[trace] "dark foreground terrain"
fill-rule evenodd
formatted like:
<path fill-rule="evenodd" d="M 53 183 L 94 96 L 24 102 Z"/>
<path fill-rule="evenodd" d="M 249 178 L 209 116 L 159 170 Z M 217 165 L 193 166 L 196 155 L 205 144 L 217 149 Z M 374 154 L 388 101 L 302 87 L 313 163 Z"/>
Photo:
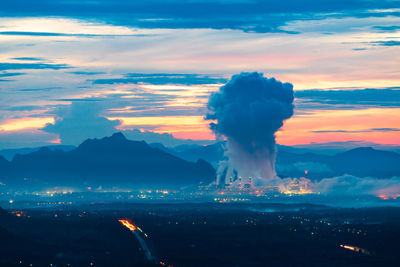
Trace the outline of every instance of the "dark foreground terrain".
<path fill-rule="evenodd" d="M 400 208 L 335 209 L 321 206 L 303 205 L 257 204 L 248 205 L 232 204 L 132 204 L 101 204 L 38 210 L 0 210 L 0 266 L 182 266 L 400 266 Z M 146 259 L 138 241 L 132 233 L 118 222 L 118 218 L 127 218 L 143 230 L 142 236 L 156 258 L 152 263 Z"/>

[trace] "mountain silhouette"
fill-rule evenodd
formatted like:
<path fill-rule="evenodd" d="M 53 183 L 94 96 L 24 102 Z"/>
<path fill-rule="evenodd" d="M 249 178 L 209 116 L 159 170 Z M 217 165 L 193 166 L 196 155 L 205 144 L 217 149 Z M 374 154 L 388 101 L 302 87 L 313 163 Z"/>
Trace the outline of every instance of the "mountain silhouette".
<path fill-rule="evenodd" d="M 215 178 L 215 169 L 224 156 L 224 141 L 206 146 L 192 146 L 179 151 L 175 151 L 160 144 L 153 144 L 149 145 L 143 141 L 128 141 L 122 133 L 117 133 L 109 137 L 98 139 L 88 139 L 74 149 L 67 151 L 46 147 L 38 148 L 33 152 L 23 155 L 17 154 L 10 163 L 0 155 L 0 183 L 18 186 L 34 187 L 67 186 L 119 186 L 168 187 L 166 188 L 212 183 Z M 307 177 L 316 180 L 347 174 L 362 177 L 368 177 L 387 178 L 400 175 L 400 154 L 393 152 L 377 150 L 369 147 L 361 147 L 333 155 L 322 155 L 310 152 L 304 153 L 295 153 L 295 149 L 278 146 L 277 159 L 277 174 L 282 177 L 304 177 L 304 170 L 308 171 Z"/>
<path fill-rule="evenodd" d="M 278 145 L 277 156 L 276 162 L 278 175 L 282 177 L 300 177 L 304 176 L 304 170 L 308 171 L 307 177 L 316 180 L 347 174 L 362 177 L 368 177 L 387 178 L 395 176 L 400 176 L 400 154 L 395 152 L 378 150 L 370 147 L 361 147 L 349 150 L 345 152 L 332 155 L 323 155 L 311 152 L 303 153 L 301 149 L 283 146 Z M 197 147 L 174 153 L 176 155 L 190 161 L 194 162 L 201 158 L 209 162 L 216 168 L 219 161 L 224 159 L 223 147 L 226 142 L 220 142 L 210 145 Z"/>
<path fill-rule="evenodd" d="M 143 141 L 128 141 L 122 133 L 116 133 L 109 137 L 98 139 L 88 139 L 76 148 L 70 151 L 54 150 L 44 147 L 34 152 L 24 155 L 16 155 L 11 162 L 9 171 L 5 171 L 9 183 L 16 184 L 23 184 L 29 181 L 34 184 L 41 183 L 56 186 L 61 185 L 78 186 L 83 184 L 93 186 L 114 185 L 118 186 L 132 185 L 155 186 L 181 186 L 212 182 L 215 178 L 215 171 L 211 165 L 204 161 L 190 162 L 167 153 L 157 148 L 152 148 Z"/>
<path fill-rule="evenodd" d="M 2 156 L 6 159 L 8 160 L 12 160 L 15 155 L 20 154 L 28 154 L 39 150 L 42 147 L 30 147 L 28 148 L 6 149 L 0 150 L 0 156 Z M 52 150 L 58 150 L 69 151 L 75 148 L 74 146 L 68 145 L 50 145 L 46 147 Z"/>
<path fill-rule="evenodd" d="M 4 170 L 8 168 L 10 164 L 4 157 L 0 156 L 0 170 Z"/>
<path fill-rule="evenodd" d="M 360 147 L 341 153 L 339 153 L 329 159 L 328 164 L 336 173 L 344 174 L 350 171 L 352 175 L 362 177 L 368 176 L 377 177 L 385 177 L 400 176 L 400 154 L 394 152 L 377 150 L 370 147 Z"/>

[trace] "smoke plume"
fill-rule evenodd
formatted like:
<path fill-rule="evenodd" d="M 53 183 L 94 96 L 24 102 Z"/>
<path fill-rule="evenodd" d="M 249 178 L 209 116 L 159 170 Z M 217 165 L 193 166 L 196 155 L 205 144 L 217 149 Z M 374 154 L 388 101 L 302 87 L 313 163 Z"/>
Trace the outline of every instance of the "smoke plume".
<path fill-rule="evenodd" d="M 233 76 L 229 82 L 220 88 L 218 92 L 212 94 L 209 98 L 207 120 L 214 120 L 209 127 L 219 136 L 227 137 L 226 154 L 228 161 L 220 165 L 219 174 L 225 173 L 226 179 L 221 174 L 218 183 L 229 182 L 230 177 L 237 181 L 247 183 L 236 177 L 252 178 L 253 184 L 261 183 L 268 179 L 276 177 L 275 168 L 275 157 L 276 151 L 275 132 L 281 128 L 284 121 L 293 115 L 293 103 L 294 97 L 292 84 L 280 82 L 273 78 L 265 78 L 262 73 L 243 73 Z"/>

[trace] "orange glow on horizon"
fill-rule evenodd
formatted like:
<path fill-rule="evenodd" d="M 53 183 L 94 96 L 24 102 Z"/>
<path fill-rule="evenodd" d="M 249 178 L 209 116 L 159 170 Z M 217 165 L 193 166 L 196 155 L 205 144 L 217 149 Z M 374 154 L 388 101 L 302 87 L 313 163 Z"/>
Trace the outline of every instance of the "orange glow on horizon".
<path fill-rule="evenodd" d="M 0 125 L 0 131 L 15 131 L 27 129 L 35 129 L 42 128 L 48 123 L 54 123 L 54 118 L 52 117 L 45 117 L 43 118 L 27 118 L 15 119 L 7 121 L 3 124 Z"/>
<path fill-rule="evenodd" d="M 174 126 L 181 125 L 195 125 L 204 124 L 204 116 L 154 116 L 150 117 L 109 117 L 106 119 L 113 120 L 122 120 L 122 125 L 121 127 L 142 125 L 155 126 L 170 125 Z"/>
<path fill-rule="evenodd" d="M 400 145 L 400 136 L 398 131 L 386 131 L 372 130 L 378 128 L 392 128 L 400 124 L 400 108 L 368 108 L 370 109 L 336 110 L 314 110 L 307 113 L 300 113 L 285 121 L 284 125 L 276 134 L 277 143 L 283 145 L 302 145 L 323 143 L 356 141 L 386 145 Z M 122 131 L 132 129 L 150 130 L 157 133 L 167 133 L 171 134 L 176 138 L 198 140 L 215 140 L 215 135 L 209 128 L 210 121 L 204 120 L 204 116 L 197 116 L 164 116 L 142 117 L 106 117 L 111 120 L 119 119 L 123 123 L 117 128 Z M 0 132 L 4 133 L 24 130 L 29 129 L 39 129 L 44 127 L 48 123 L 54 123 L 54 117 L 44 117 L 42 118 L 25 118 L 9 120 L 0 125 Z M 47 142 L 60 145 L 61 140 L 58 138 Z"/>
<path fill-rule="evenodd" d="M 359 141 L 376 143 L 390 145 L 400 145 L 400 135 L 394 131 L 377 131 L 368 129 L 383 128 L 391 128 L 395 125 L 400 125 L 400 108 L 371 108 L 360 110 L 329 110 L 323 111 L 319 110 L 304 114 L 298 114 L 286 121 L 281 130 L 276 133 L 277 139 L 277 143 L 284 145 L 294 145 L 316 143 Z M 345 130 L 342 132 L 339 130 Z"/>
<path fill-rule="evenodd" d="M 149 126 L 155 128 L 151 131 L 158 133 L 167 133 L 171 134 L 176 138 L 186 139 L 201 140 L 214 140 L 215 138 L 214 134 L 210 130 L 208 125 L 210 122 L 204 120 L 204 116 L 157 116 L 153 117 L 108 117 L 108 119 L 113 120 L 117 119 L 122 121 L 122 125 L 117 128 L 121 130 L 137 128 L 142 130 Z"/>
<path fill-rule="evenodd" d="M 392 199 L 395 200 L 399 198 L 400 198 L 400 194 L 393 194 L 395 195 L 391 194 L 386 194 L 388 195 L 378 195 L 378 197 L 384 200 L 388 200 Z"/>
<path fill-rule="evenodd" d="M 53 140 L 49 141 L 50 143 L 55 144 L 61 144 L 61 139 L 60 138 Z"/>

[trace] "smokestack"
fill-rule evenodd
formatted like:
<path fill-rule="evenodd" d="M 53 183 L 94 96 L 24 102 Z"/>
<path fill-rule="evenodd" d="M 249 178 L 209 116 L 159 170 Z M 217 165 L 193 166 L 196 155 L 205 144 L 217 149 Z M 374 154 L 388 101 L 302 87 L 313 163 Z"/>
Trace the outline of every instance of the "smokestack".
<path fill-rule="evenodd" d="M 227 143 L 225 154 L 229 162 L 223 162 L 219 169 L 225 175 L 219 177 L 218 184 L 227 183 L 226 177 L 253 177 L 252 184 L 259 185 L 269 179 L 276 177 L 275 168 L 275 159 L 276 151 L 275 132 L 281 128 L 284 121 L 292 116 L 294 107 L 293 102 L 294 98 L 293 87 L 291 83 L 283 83 L 273 78 L 265 78 L 262 73 L 243 73 L 232 76 L 231 80 L 210 96 L 208 106 L 209 111 L 205 119 L 217 121 L 209 124 L 216 135 L 226 137 Z"/>

